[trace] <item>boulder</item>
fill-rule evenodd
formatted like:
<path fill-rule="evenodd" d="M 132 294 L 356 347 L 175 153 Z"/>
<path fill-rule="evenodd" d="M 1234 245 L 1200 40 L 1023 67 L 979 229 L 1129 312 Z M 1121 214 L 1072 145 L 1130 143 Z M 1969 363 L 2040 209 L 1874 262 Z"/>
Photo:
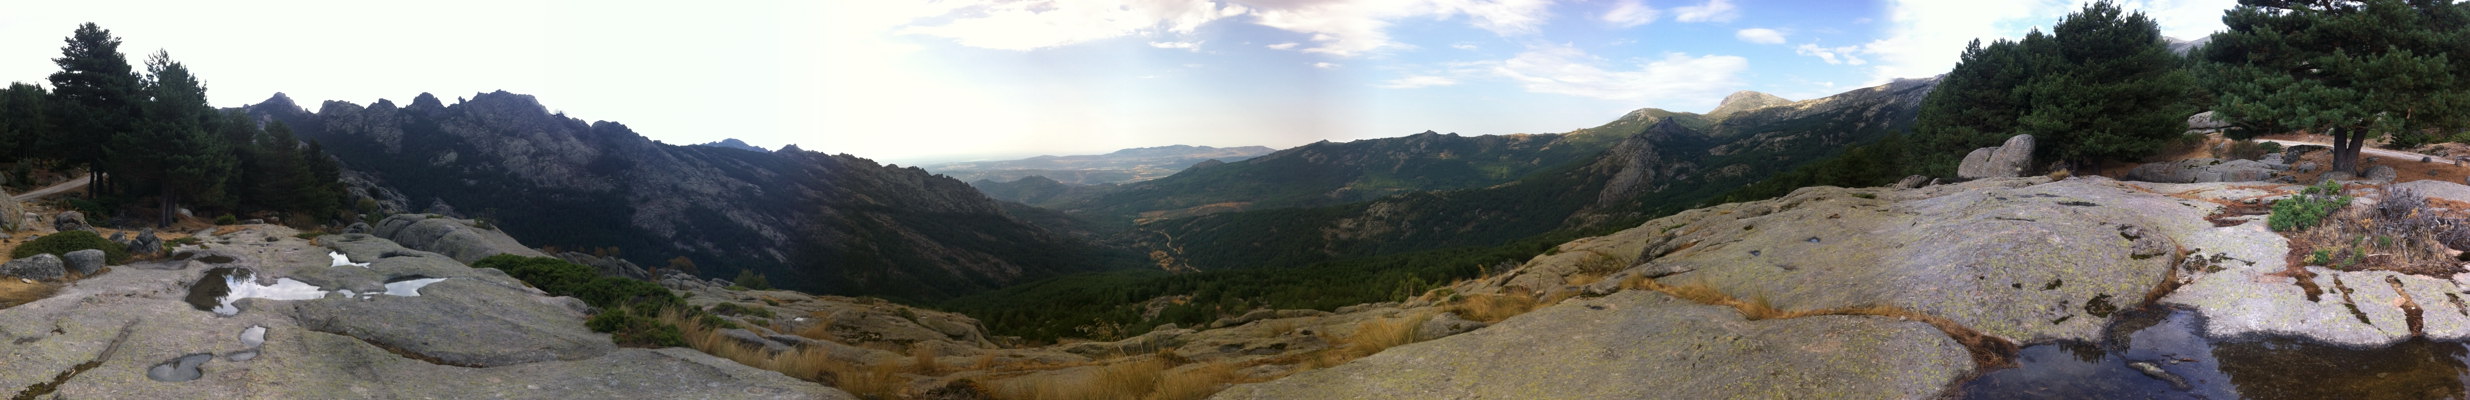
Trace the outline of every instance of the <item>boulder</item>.
<path fill-rule="evenodd" d="M 2187 119 L 2188 130 L 2209 131 L 2224 129 L 2232 125 L 2218 118 L 2214 111 L 2206 111 L 2189 116 Z"/>
<path fill-rule="evenodd" d="M 1414 335 L 1414 341 L 1428 341 L 1472 331 L 1487 326 L 1485 323 L 1463 319 L 1453 312 L 1444 312 L 1429 319 L 1419 326 Z"/>
<path fill-rule="evenodd" d="M 2307 162 L 2301 162 L 2293 166 L 2293 170 L 2302 173 L 2311 173 L 2321 168 L 2321 165 L 2315 162 L 2309 161 Z"/>
<path fill-rule="evenodd" d="M 76 211 L 65 211 L 56 215 L 54 219 L 54 230 L 63 232 L 77 230 L 95 231 L 82 214 Z"/>
<path fill-rule="evenodd" d="M 128 246 L 128 251 L 134 255 L 147 256 L 160 254 L 164 249 L 164 242 L 152 228 L 147 228 L 131 239 Z"/>
<path fill-rule="evenodd" d="M 62 279 L 65 275 L 63 261 L 58 257 L 48 254 L 39 254 L 28 258 L 12 260 L 4 264 L 0 264 L 0 277 L 19 278 L 40 281 L 56 281 Z"/>
<path fill-rule="evenodd" d="M 393 241 L 405 247 L 442 254 L 466 264 L 491 256 L 505 254 L 532 257 L 545 257 L 549 255 L 527 247 L 499 230 L 479 228 L 477 221 L 432 216 L 421 214 L 399 214 L 384 219 L 375 228 L 375 236 Z"/>
<path fill-rule="evenodd" d="M 1627 291 L 1604 297 L 1575 299 L 1502 322 L 1494 327 L 1432 341 L 1405 345 L 1337 366 L 1299 373 L 1279 380 L 1232 386 L 1213 399 L 1434 399 L 1457 398 L 1538 399 L 1729 398 L 1924 398 L 1938 395 L 1944 385 L 1974 369 L 1967 349 L 1925 323 L 1878 317 L 1830 316 L 1750 321 L 1729 307 L 1703 305 L 1645 291 Z"/>
<path fill-rule="evenodd" d="M 1963 163 L 1959 165 L 1958 175 L 1962 178 L 1975 179 L 1997 177 L 2018 177 L 2026 174 L 2032 163 L 2032 157 L 2036 148 L 2035 139 L 2030 135 L 2016 135 L 2011 137 L 2000 146 L 1978 149 L 1967 155 Z"/>
<path fill-rule="evenodd" d="M 1926 186 L 1930 183 L 1930 178 L 1922 175 L 1914 175 L 1901 179 L 1891 187 L 1901 189 L 1907 189 L 1918 188 Z"/>
<path fill-rule="evenodd" d="M 83 276 L 91 276 L 106 264 L 106 255 L 102 250 L 90 249 L 84 249 L 66 253 L 63 258 L 65 268 L 69 271 L 73 271 Z"/>
<path fill-rule="evenodd" d="M 342 233 L 349 234 L 368 234 L 373 233 L 374 229 L 368 224 L 364 222 L 355 222 L 343 229 Z"/>
<path fill-rule="evenodd" d="M 25 221 L 18 216 L 25 212 L 20 204 L 4 189 L 0 189 L 0 233 L 14 232 L 31 228 L 24 225 Z"/>
<path fill-rule="evenodd" d="M 2398 178 L 2398 173 L 2393 167 L 2379 165 L 2367 169 L 2364 175 L 2366 179 L 2384 182 L 2392 182 Z"/>

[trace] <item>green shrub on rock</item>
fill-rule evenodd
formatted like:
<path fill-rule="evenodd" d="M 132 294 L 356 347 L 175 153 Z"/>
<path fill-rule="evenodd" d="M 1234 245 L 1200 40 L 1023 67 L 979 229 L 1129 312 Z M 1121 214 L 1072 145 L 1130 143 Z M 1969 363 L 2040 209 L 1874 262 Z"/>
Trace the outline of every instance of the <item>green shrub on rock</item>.
<path fill-rule="evenodd" d="M 680 331 L 676 326 L 663 323 L 652 317 L 665 309 L 691 310 L 677 295 L 654 283 L 626 278 L 600 276 L 593 268 L 554 258 L 497 255 L 474 262 L 472 267 L 498 269 L 552 295 L 574 297 L 603 310 L 587 321 L 587 326 L 596 332 L 611 333 L 613 340 L 622 345 L 659 347 L 684 346 Z"/>
<path fill-rule="evenodd" d="M 11 252 L 11 258 L 25 258 L 40 254 L 51 254 L 55 256 L 65 257 L 68 252 L 89 249 L 98 249 L 105 252 L 107 263 L 115 265 L 126 263 L 131 257 L 125 246 L 108 240 L 93 232 L 78 230 L 59 233 L 38 238 L 21 245 Z"/>
<path fill-rule="evenodd" d="M 2310 187 L 2298 194 L 2275 202 L 2272 213 L 2268 218 L 2268 226 L 2275 231 L 2289 231 L 2306 229 L 2320 224 L 2325 217 L 2347 206 L 2353 198 L 2343 194 L 2342 184 L 2328 180 L 2316 186 Z"/>

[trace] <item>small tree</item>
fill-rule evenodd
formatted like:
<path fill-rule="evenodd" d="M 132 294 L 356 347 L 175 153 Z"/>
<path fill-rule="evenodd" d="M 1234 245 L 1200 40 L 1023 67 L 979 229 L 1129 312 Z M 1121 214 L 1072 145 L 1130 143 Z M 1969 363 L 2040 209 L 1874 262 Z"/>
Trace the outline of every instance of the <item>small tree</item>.
<path fill-rule="evenodd" d="M 768 283 L 768 280 L 761 274 L 748 269 L 742 269 L 733 282 L 737 286 L 758 290 L 768 290 L 772 288 Z"/>

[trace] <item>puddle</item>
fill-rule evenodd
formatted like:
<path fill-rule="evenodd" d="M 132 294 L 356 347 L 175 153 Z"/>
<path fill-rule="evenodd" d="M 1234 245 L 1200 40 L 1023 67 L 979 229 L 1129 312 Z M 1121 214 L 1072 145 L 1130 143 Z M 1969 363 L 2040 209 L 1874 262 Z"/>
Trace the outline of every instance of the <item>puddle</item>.
<path fill-rule="evenodd" d="M 153 380 L 165 382 L 185 382 L 201 378 L 203 374 L 201 366 L 215 357 L 209 353 L 198 353 L 187 355 L 149 367 L 146 376 Z"/>
<path fill-rule="evenodd" d="M 224 267 L 208 270 L 205 276 L 191 286 L 185 300 L 196 308 L 223 316 L 236 315 L 240 310 L 231 303 L 240 299 L 253 298 L 276 300 L 309 300 L 323 298 L 327 292 L 307 283 L 281 277 L 274 285 L 260 285 L 253 278 L 253 273 L 245 269 Z"/>
<path fill-rule="evenodd" d="M 346 256 L 338 252 L 330 252 L 330 256 L 332 260 L 331 267 L 354 266 L 366 268 L 370 267 L 370 263 L 354 263 Z"/>
<path fill-rule="evenodd" d="M 242 362 L 252 360 L 260 355 L 258 350 L 244 350 L 228 354 L 225 356 L 226 360 L 234 362 Z"/>
<path fill-rule="evenodd" d="M 2470 380 L 2470 344 L 2416 339 L 2387 347 L 2362 350 L 2329 345 L 2298 338 L 2211 340 L 2201 336 L 2203 319 L 2193 311 L 2164 309 L 2124 311 L 2103 344 L 2073 342 L 2027 346 L 2017 356 L 2019 367 L 1989 372 L 1960 386 L 1961 397 L 1971 399 L 2041 398 L 2053 399 L 2112 398 L 2272 399 L 2281 398 L 2398 399 L 2463 398 Z"/>
<path fill-rule="evenodd" d="M 418 290 L 426 286 L 445 280 L 447 278 L 428 278 L 416 275 L 402 278 L 391 279 L 383 285 L 387 290 L 382 294 L 396 296 L 415 297 L 419 296 Z"/>
<path fill-rule="evenodd" d="M 249 348 L 255 348 L 261 346 L 264 342 L 267 329 L 262 326 L 253 325 L 249 328 L 243 330 L 239 337 L 239 339 L 243 346 Z"/>

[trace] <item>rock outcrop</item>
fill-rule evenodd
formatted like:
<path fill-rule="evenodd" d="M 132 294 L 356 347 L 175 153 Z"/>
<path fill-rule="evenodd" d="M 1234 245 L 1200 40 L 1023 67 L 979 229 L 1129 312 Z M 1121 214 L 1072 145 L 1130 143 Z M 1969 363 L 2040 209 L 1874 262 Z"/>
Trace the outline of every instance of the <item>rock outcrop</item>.
<path fill-rule="evenodd" d="M 1975 179 L 2003 177 L 2023 177 L 2031 167 L 2036 146 L 2034 138 L 2030 135 L 2015 135 L 2006 140 L 2002 145 L 1977 149 L 1967 154 L 1958 168 L 1958 178 Z"/>
<path fill-rule="evenodd" d="M 28 398 L 530 398 L 648 398 L 851 399 L 848 393 L 683 348 L 648 349 L 618 348 L 603 334 L 590 333 L 571 298 L 543 296 L 495 270 L 471 268 L 440 255 L 409 249 L 367 235 L 330 235 L 317 239 L 327 247 L 313 246 L 286 227 L 257 225 L 219 235 L 207 231 L 198 236 L 211 251 L 183 245 L 173 260 L 137 263 L 63 287 L 54 296 L 0 311 L 0 371 L 0 395 Z M 437 278 L 422 287 L 394 289 L 386 286 L 413 277 Z M 232 309 L 228 317 L 200 309 L 226 300 Z M 328 252 L 339 252 L 368 266 L 334 263 Z M 241 293 L 268 298 L 227 298 Z"/>
<path fill-rule="evenodd" d="M 74 272 L 82 276 L 93 275 L 105 265 L 106 261 L 105 251 L 93 249 L 83 249 L 69 252 L 63 255 L 62 260 L 65 271 Z"/>
<path fill-rule="evenodd" d="M 56 215 L 53 220 L 53 227 L 56 231 L 63 232 L 75 230 L 96 231 L 83 215 L 83 214 L 76 211 L 65 211 Z"/>
<path fill-rule="evenodd" d="M 28 221 L 22 216 L 25 212 L 21 205 L 4 189 L 0 189 L 0 233 L 11 233 L 32 228 L 25 225 Z"/>
<path fill-rule="evenodd" d="M 491 228 L 483 228 L 478 221 L 420 214 L 399 214 L 385 218 L 375 227 L 373 235 L 401 244 L 405 247 L 442 254 L 459 262 L 468 263 L 499 254 L 509 254 L 531 257 L 544 257 L 548 255 L 525 246 L 501 231 Z"/>
<path fill-rule="evenodd" d="M 1725 97 L 1716 108 L 1705 114 L 1708 118 L 1720 120 L 1739 113 L 1770 107 L 1789 105 L 1793 104 L 1792 100 L 1756 91 L 1740 91 Z"/>
<path fill-rule="evenodd" d="M 1750 322 L 1730 308 L 1697 304 L 1646 291 L 1626 291 L 1602 298 L 1575 300 L 1505 321 L 1500 325 L 1440 340 L 1407 345 L 1339 366 L 1264 383 L 1236 385 L 1213 399 L 1380 399 L 1515 398 L 1605 399 L 1738 397 L 1746 398 L 1924 398 L 1938 393 L 1943 385 L 1972 369 L 1965 348 L 1924 323 L 1883 318 L 1834 316 Z"/>
<path fill-rule="evenodd" d="M 2215 111 L 2205 111 L 2189 116 L 2186 121 L 2189 130 L 2200 132 L 2215 132 L 2232 127 L 2232 125 L 2216 117 Z"/>

